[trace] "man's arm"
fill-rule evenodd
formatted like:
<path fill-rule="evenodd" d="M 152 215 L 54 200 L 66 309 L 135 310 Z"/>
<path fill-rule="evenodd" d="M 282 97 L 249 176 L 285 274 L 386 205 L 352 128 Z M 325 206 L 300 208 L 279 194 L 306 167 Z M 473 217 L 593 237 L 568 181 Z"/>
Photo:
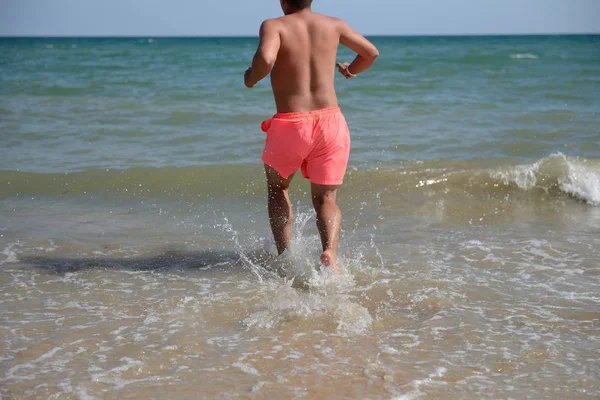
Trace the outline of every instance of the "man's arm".
<path fill-rule="evenodd" d="M 276 61 L 280 46 L 280 36 L 278 26 L 278 22 L 274 20 L 265 20 L 261 26 L 259 35 L 260 37 L 259 45 L 252 62 L 252 66 L 246 71 L 245 78 L 245 85 L 250 88 L 268 75 L 271 71 Z"/>
<path fill-rule="evenodd" d="M 340 43 L 357 53 L 357 56 L 353 62 L 349 64 L 347 63 L 338 64 L 339 69 L 342 74 L 348 78 L 365 71 L 373 64 L 379 55 L 379 52 L 375 46 L 363 36 L 350 28 L 348 24 L 341 20 L 340 21 Z"/>

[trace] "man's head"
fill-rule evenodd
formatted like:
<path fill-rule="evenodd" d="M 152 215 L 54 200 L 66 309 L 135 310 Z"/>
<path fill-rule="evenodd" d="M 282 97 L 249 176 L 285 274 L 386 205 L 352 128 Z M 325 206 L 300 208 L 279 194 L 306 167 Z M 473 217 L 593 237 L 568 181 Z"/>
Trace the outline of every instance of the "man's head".
<path fill-rule="evenodd" d="M 309 8 L 312 4 L 312 0 L 280 0 L 281 6 L 283 11 L 286 15 Z"/>

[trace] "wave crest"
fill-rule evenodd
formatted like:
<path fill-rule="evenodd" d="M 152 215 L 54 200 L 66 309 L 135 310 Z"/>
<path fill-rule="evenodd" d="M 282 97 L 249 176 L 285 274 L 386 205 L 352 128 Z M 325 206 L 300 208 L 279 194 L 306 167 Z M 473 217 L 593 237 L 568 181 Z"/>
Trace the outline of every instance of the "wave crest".
<path fill-rule="evenodd" d="M 540 58 L 536 55 L 528 53 L 523 53 L 525 54 L 513 54 L 511 55 L 511 59 L 538 59 Z"/>
<path fill-rule="evenodd" d="M 492 178 L 502 181 L 505 185 L 514 184 L 524 190 L 539 188 L 547 190 L 556 184 L 562 192 L 569 194 L 595 206 L 600 206 L 600 165 L 596 162 L 578 159 L 570 159 L 560 152 L 528 165 L 521 165 L 500 169 L 489 174 Z"/>

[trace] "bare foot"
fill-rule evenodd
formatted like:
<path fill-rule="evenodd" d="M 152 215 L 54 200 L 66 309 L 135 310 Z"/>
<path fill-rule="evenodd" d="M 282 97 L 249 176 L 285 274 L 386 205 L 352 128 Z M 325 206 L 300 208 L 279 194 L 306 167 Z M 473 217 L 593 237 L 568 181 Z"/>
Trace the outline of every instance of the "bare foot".
<path fill-rule="evenodd" d="M 339 272 L 337 264 L 337 257 L 335 253 L 331 250 L 326 250 L 322 253 L 321 258 L 321 264 L 327 267 L 332 267 L 335 273 L 338 274 Z"/>

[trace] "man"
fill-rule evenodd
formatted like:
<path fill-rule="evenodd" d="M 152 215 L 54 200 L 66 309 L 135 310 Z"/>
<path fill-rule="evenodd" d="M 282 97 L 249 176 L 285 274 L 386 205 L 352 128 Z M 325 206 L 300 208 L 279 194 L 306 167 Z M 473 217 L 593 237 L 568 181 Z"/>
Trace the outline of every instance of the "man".
<path fill-rule="evenodd" d="M 304 177 L 310 179 L 312 200 L 316 212 L 317 224 L 323 248 L 320 262 L 338 272 L 337 261 L 338 242 L 341 223 L 341 212 L 336 203 L 337 188 L 343 181 L 350 150 L 349 132 L 345 119 L 338 106 L 334 83 L 337 48 L 340 43 L 359 54 L 352 63 L 337 63 L 338 71 L 349 79 L 368 69 L 379 55 L 377 48 L 361 35 L 352 30 L 344 21 L 312 12 L 311 8 L 312 0 L 280 0 L 284 16 L 264 21 L 260 29 L 260 42 L 251 66 L 245 73 L 245 85 L 251 88 L 270 73 L 277 114 L 271 119 L 263 122 L 262 129 L 267 135 L 263 156 L 268 186 L 268 207 L 270 223 L 279 255 L 290 247 L 293 215 L 288 190 L 295 172 L 300 168 Z"/>

